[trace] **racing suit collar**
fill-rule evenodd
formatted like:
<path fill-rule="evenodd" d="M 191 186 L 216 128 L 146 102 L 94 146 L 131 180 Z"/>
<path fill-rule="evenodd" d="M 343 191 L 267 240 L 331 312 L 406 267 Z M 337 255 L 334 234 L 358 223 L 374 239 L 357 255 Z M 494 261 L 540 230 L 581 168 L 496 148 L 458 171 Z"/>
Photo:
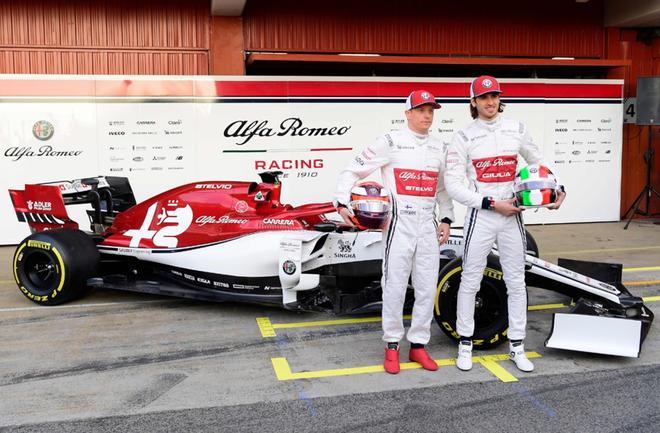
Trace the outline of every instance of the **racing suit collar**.
<path fill-rule="evenodd" d="M 429 138 L 429 134 L 420 134 L 412 130 L 408 127 L 406 129 L 416 140 L 423 141 Z"/>
<path fill-rule="evenodd" d="M 480 126 L 484 127 L 491 131 L 492 131 L 500 127 L 501 123 L 501 116 L 497 115 L 493 120 L 489 120 L 489 121 L 481 119 L 482 118 L 477 118 L 477 122 L 478 122 Z"/>

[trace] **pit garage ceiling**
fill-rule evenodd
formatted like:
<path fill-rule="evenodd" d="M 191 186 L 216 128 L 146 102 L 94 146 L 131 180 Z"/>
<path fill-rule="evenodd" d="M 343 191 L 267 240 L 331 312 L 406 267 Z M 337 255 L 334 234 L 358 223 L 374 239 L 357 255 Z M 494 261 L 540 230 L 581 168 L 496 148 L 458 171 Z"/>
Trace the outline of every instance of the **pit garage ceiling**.
<path fill-rule="evenodd" d="M 660 26 L 660 0 L 628 0 L 624 1 L 618 0 L 605 0 L 604 26 L 611 27 L 653 27 Z M 247 0 L 211 0 L 211 7 L 212 15 L 217 16 L 241 16 Z M 578 2 L 584 3 L 590 0 L 575 0 Z"/>

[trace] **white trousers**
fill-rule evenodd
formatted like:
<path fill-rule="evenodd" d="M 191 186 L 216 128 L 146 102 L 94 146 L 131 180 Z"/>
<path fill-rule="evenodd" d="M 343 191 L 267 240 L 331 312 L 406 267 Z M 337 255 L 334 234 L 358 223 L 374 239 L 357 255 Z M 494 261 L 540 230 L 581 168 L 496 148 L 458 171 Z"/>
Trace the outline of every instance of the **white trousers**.
<path fill-rule="evenodd" d="M 525 335 L 527 306 L 527 292 L 525 282 L 525 263 L 526 239 L 521 215 L 507 217 L 491 210 L 472 209 L 468 209 L 464 229 L 464 246 L 463 265 L 457 303 L 457 333 L 464 337 L 472 337 L 474 332 L 475 296 L 479 290 L 488 255 L 496 242 L 508 294 L 508 317 L 509 321 L 508 338 L 513 340 L 524 339 Z"/>
<path fill-rule="evenodd" d="M 421 227 L 417 224 L 413 225 L 410 220 L 417 219 L 401 217 L 387 230 L 383 230 L 383 240 L 384 250 L 382 285 L 383 290 L 382 299 L 383 303 L 382 314 L 383 338 L 384 342 L 398 342 L 403 338 L 405 331 L 403 323 L 403 310 L 406 292 L 411 274 L 414 291 L 414 303 L 411 324 L 407 334 L 407 340 L 412 343 L 427 344 L 430 339 L 430 325 L 433 315 L 433 308 L 439 268 L 439 246 L 434 222 L 430 220 Z"/>

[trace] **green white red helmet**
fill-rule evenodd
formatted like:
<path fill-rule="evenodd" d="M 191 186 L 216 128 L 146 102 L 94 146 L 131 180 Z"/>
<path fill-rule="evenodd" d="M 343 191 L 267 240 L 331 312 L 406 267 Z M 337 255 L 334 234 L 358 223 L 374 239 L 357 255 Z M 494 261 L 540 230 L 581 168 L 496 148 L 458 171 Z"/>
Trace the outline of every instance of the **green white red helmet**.
<path fill-rule="evenodd" d="M 538 207 L 547 206 L 555 202 L 557 198 L 557 190 L 559 187 L 555 176 L 549 168 L 543 165 L 537 164 L 531 164 L 518 171 L 514 180 L 514 193 L 518 205 L 522 207 Z"/>

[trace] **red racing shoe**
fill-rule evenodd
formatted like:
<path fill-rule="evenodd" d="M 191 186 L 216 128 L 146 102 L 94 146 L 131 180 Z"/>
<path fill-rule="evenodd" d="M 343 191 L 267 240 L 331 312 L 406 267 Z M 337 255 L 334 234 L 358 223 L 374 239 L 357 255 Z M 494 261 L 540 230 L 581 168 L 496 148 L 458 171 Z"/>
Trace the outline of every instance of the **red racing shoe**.
<path fill-rule="evenodd" d="M 393 374 L 397 374 L 400 372 L 399 355 L 399 348 L 395 349 L 390 349 L 386 347 L 385 350 L 384 368 L 387 373 Z"/>
<path fill-rule="evenodd" d="M 437 371 L 438 367 L 437 363 L 430 357 L 425 348 L 411 348 L 409 353 L 409 357 L 410 361 L 420 363 L 424 369 L 431 371 Z"/>

